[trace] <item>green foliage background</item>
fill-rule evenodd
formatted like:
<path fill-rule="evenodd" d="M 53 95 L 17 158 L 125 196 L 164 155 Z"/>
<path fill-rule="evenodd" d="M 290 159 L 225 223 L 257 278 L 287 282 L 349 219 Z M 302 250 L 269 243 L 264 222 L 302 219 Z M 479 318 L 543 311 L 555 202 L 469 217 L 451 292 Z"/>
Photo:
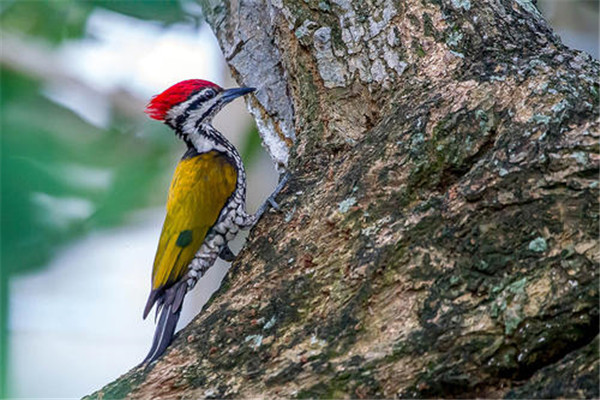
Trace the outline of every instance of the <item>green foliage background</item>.
<path fill-rule="evenodd" d="M 112 109 L 112 120 L 107 129 L 101 129 L 90 124 L 71 111 L 49 100 L 42 92 L 45 82 L 41 78 L 15 68 L 3 61 L 0 65 L 0 182 L 1 188 L 0 295 L 0 398 L 6 397 L 8 295 L 8 284 L 11 274 L 35 271 L 43 266 L 61 246 L 91 230 L 121 223 L 132 210 L 162 203 L 176 153 L 182 150 L 181 145 L 165 127 L 148 120 L 140 109 L 139 118 L 126 117 L 116 109 Z M 0 2 L 0 29 L 27 42 L 40 43 L 52 50 L 65 41 L 84 37 L 87 19 L 95 8 L 103 8 L 137 18 L 157 21 L 165 25 L 176 23 L 200 24 L 199 16 L 185 11 L 194 8 L 181 1 L 67 1 L 4 1 Z M 78 198 L 93 204 L 93 214 L 85 218 L 55 221 L 35 199 L 39 193 L 61 199 Z M 66 171 L 73 166 L 105 173 L 111 177 L 107 188 L 77 184 Z M 244 154 L 252 153 L 257 144 L 250 140 Z"/>

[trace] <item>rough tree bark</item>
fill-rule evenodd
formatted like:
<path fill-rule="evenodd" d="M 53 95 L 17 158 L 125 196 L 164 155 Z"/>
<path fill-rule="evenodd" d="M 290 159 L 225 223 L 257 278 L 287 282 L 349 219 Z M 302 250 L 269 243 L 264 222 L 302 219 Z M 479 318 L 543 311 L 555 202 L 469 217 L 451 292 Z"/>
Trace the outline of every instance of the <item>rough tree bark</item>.
<path fill-rule="evenodd" d="M 170 350 L 152 369 L 135 369 L 91 396 L 95 398 L 308 397 L 321 398 L 410 397 L 598 397 L 598 124 L 599 63 L 586 54 L 564 47 L 529 0 L 310 0 L 209 0 L 203 4 L 205 15 L 216 33 L 234 75 L 241 84 L 259 87 L 250 105 L 272 157 L 292 172 L 292 180 L 279 198 L 283 213 L 271 213 L 256 226 L 218 293 L 191 324 L 181 332 Z"/>

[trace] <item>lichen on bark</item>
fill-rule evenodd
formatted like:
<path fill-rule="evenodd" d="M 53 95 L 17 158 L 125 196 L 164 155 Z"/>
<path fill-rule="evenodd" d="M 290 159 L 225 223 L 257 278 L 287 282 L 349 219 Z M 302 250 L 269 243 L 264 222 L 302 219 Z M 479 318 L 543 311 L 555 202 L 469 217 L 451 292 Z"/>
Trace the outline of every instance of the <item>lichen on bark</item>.
<path fill-rule="evenodd" d="M 255 227 L 220 290 L 156 365 L 142 375 L 136 369 L 93 395 L 136 398 L 241 397 L 356 398 L 389 397 L 599 397 L 598 388 L 598 136 L 598 61 L 562 45 L 530 1 L 503 0 L 317 1 L 281 0 L 241 0 L 201 3 L 239 82 L 258 86 L 259 96 L 250 103 L 273 141 L 268 148 L 284 150 L 292 179 L 278 200 L 283 212 L 270 214 Z"/>

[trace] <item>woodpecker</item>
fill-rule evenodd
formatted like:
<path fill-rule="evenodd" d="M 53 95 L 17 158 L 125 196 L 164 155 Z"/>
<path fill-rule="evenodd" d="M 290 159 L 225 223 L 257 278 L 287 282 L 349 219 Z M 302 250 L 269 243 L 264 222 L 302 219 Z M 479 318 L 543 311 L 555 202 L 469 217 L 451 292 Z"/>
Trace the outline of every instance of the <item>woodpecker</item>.
<path fill-rule="evenodd" d="M 248 229 L 261 217 L 269 202 L 275 207 L 274 198 L 285 184 L 285 177 L 268 200 L 254 215 L 246 212 L 246 174 L 240 155 L 233 145 L 218 131 L 212 126 L 212 119 L 226 104 L 239 97 L 254 92 L 254 88 L 245 87 L 226 89 L 206 80 L 192 79 L 177 83 L 151 99 L 145 111 L 151 118 L 167 124 L 186 145 L 187 149 L 176 168 L 169 190 L 166 208 L 167 212 L 160 237 L 152 271 L 151 290 L 143 314 L 144 320 L 156 304 L 156 316 L 160 315 L 151 348 L 143 363 L 151 363 L 161 355 L 172 341 L 184 298 L 187 293 L 214 263 L 219 256 L 230 262 L 235 257 L 227 245 L 241 229 Z"/>

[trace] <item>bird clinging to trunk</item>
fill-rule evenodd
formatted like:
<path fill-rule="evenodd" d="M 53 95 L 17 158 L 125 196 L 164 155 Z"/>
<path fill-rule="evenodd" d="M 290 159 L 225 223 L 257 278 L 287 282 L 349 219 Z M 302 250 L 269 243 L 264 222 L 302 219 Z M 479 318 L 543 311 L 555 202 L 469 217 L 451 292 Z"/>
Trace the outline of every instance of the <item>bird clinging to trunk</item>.
<path fill-rule="evenodd" d="M 267 202 L 253 215 L 246 212 L 246 174 L 240 155 L 233 145 L 212 126 L 212 119 L 225 105 L 238 97 L 253 92 L 254 88 L 243 88 L 225 89 L 209 81 L 194 79 L 177 83 L 152 99 L 145 110 L 151 118 L 162 121 L 175 131 L 176 136 L 185 142 L 187 149 L 176 168 L 168 195 L 166 215 L 153 266 L 151 291 L 143 315 L 145 319 L 155 303 L 160 314 L 151 349 L 143 363 L 149 363 L 157 359 L 172 341 L 185 294 L 194 287 L 198 280 L 214 263 L 219 256 L 230 262 L 234 257 L 228 246 L 239 230 L 252 227 L 265 210 Z M 285 184 L 284 178 L 268 201 L 275 206 L 273 199 Z"/>

